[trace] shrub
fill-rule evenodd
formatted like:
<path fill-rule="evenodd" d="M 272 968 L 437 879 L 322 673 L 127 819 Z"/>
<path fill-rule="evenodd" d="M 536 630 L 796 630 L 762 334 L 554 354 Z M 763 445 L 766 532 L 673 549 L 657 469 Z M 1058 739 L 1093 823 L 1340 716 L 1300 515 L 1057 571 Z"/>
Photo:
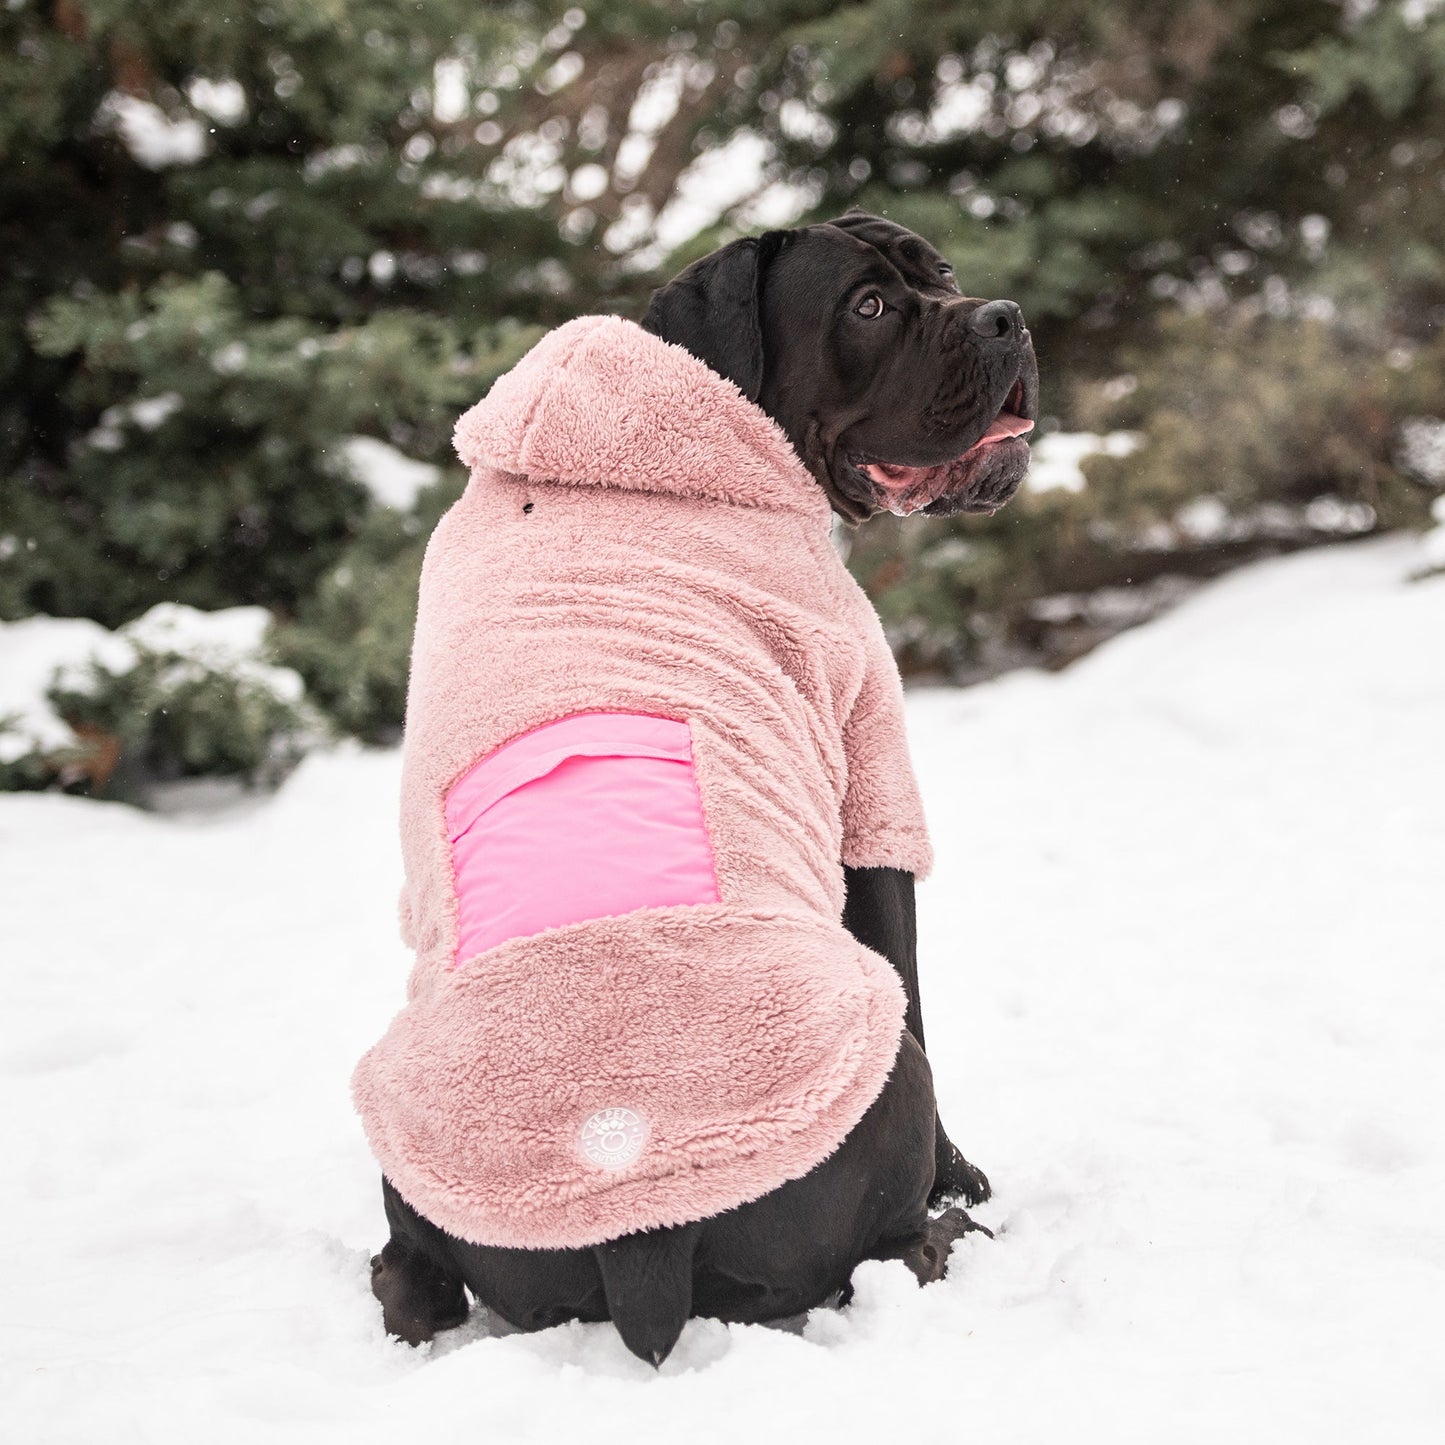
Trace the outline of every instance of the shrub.
<path fill-rule="evenodd" d="M 0 788 L 51 787 L 144 800 L 156 784 L 195 776 L 228 776 L 256 786 L 277 782 L 298 760 L 318 731 L 297 674 L 264 661 L 263 647 L 270 616 L 261 608 L 237 608 L 209 614 L 176 604 L 160 604 L 126 627 L 58 656 L 42 698 L 11 719 L 0 749 Z M 67 620 L 33 619 L 14 628 L 44 626 L 60 637 Z"/>

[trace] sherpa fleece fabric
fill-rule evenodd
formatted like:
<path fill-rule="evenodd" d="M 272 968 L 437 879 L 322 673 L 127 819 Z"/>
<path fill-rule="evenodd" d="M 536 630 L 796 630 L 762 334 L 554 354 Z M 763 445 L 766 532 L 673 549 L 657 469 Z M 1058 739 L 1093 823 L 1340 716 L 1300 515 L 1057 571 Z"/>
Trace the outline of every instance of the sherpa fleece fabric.
<path fill-rule="evenodd" d="M 552 331 L 458 423 L 455 440 L 471 482 L 430 539 L 423 570 L 404 737 L 402 934 L 417 953 L 405 1007 L 355 1070 L 354 1098 L 378 1161 L 403 1196 L 447 1232 L 483 1245 L 567 1248 L 718 1214 L 804 1174 L 833 1151 L 877 1096 L 896 1058 L 905 999 L 892 967 L 842 929 L 843 866 L 895 866 L 926 876 L 932 857 L 906 744 L 900 681 L 875 612 L 833 550 L 825 497 L 771 418 L 693 356 L 620 318 L 589 316 Z"/>

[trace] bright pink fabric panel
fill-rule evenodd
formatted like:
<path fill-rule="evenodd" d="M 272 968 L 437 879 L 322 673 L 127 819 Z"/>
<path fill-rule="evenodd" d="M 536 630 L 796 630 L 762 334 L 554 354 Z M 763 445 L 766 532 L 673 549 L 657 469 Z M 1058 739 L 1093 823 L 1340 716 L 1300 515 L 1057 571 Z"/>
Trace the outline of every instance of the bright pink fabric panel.
<path fill-rule="evenodd" d="M 470 769 L 448 792 L 446 810 L 459 912 L 458 962 L 511 938 L 593 918 L 621 915 L 641 908 L 719 902 L 714 865 L 693 767 L 689 726 L 684 721 L 639 714 L 586 712 L 545 725 L 501 747 Z"/>

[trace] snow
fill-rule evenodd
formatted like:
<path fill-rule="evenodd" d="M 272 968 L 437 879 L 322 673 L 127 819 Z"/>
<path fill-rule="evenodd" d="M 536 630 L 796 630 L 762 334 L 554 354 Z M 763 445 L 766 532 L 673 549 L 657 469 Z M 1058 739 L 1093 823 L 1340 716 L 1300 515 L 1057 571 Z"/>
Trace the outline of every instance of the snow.
<path fill-rule="evenodd" d="M 138 645 L 153 650 L 208 654 L 222 665 L 261 651 L 272 619 L 267 609 L 259 606 L 244 606 L 208 612 L 178 603 L 159 603 L 121 630 Z"/>
<path fill-rule="evenodd" d="M 1432 417 L 1421 417 L 1407 420 L 1400 429 L 1399 461 L 1402 466 L 1434 487 L 1445 486 L 1445 421 Z"/>
<path fill-rule="evenodd" d="M 6 907 L 0 911 L 0 1114 L 9 1185 L 2 1391 L 11 1439 L 50 1441 L 364 1442 L 470 1434 L 495 1441 L 984 1439 L 1010 1441 L 1435 1441 L 1445 1407 L 1436 1333 L 1444 1275 L 1445 946 L 1439 884 L 1445 846 L 1440 740 L 1445 734 L 1445 579 L 1418 581 L 1418 541 L 1376 539 L 1293 556 L 1230 575 L 1059 675 L 1019 673 L 971 690 L 914 693 L 909 724 L 937 845 L 938 871 L 919 893 L 925 1012 L 945 1121 L 998 1189 L 978 1214 L 999 1236 L 960 1243 L 949 1280 L 920 1292 L 899 1264 L 863 1266 L 851 1309 L 815 1312 L 801 1332 L 692 1322 L 659 1377 L 628 1354 L 608 1326 L 572 1326 L 529 1337 L 491 1330 L 483 1317 L 419 1353 L 385 1340 L 367 1286 L 369 1254 L 383 1239 L 376 1174 L 346 1097 L 349 1069 L 401 1001 L 406 960 L 394 928 L 396 754 L 346 749 L 311 756 L 274 800 L 253 810 L 179 821 L 53 795 L 0 796 Z"/>
<path fill-rule="evenodd" d="M 767 142 L 754 132 L 741 128 L 724 142 L 701 153 L 680 175 L 672 196 L 657 217 L 653 248 L 665 255 L 722 218 L 732 208 L 755 196 L 763 185 L 771 152 Z"/>
<path fill-rule="evenodd" d="M 58 669 L 80 667 L 94 656 L 110 666 L 124 666 L 132 655 L 121 639 L 97 623 L 86 619 L 35 617 L 13 622 L 0 622 L 0 763 L 10 763 L 33 751 L 48 752 L 73 746 L 77 740 L 68 725 L 56 715 L 45 695 Z"/>
<path fill-rule="evenodd" d="M 379 505 L 403 511 L 410 510 L 419 494 L 438 480 L 441 474 L 440 467 L 413 459 L 392 446 L 375 438 L 357 435 L 347 438 L 341 445 L 342 456 L 349 471 L 366 489 Z"/>
<path fill-rule="evenodd" d="M 203 611 L 177 603 L 160 603 L 113 633 L 87 619 L 34 617 L 0 625 L 0 762 L 13 762 L 29 753 L 49 754 L 75 745 L 77 740 L 70 728 L 54 711 L 46 695 L 54 681 L 82 691 L 89 685 L 90 664 L 95 661 L 112 673 L 124 673 L 136 665 L 139 649 L 179 656 L 184 667 L 206 668 L 244 679 L 286 702 L 300 703 L 305 685 L 297 672 L 266 662 L 266 635 L 272 620 L 269 611 L 259 606 Z"/>
<path fill-rule="evenodd" d="M 1423 559 L 1426 567 L 1433 570 L 1445 569 L 1445 496 L 1441 496 L 1432 503 L 1431 514 L 1435 526 L 1424 536 L 1422 546 Z"/>
<path fill-rule="evenodd" d="M 111 416 L 111 424 L 116 424 L 127 410 L 129 415 L 143 431 L 153 431 L 182 407 L 182 398 L 178 392 L 170 391 L 154 397 L 142 398 L 130 404 L 129 408 L 113 408 L 102 414 L 102 421 Z"/>
<path fill-rule="evenodd" d="M 281 701 L 297 704 L 304 698 L 305 686 L 298 672 L 266 662 L 267 635 L 273 619 L 268 609 L 255 605 L 207 611 L 176 603 L 159 603 L 120 630 L 120 635 L 136 648 L 181 657 L 188 666 L 227 674 L 265 689 Z"/>
<path fill-rule="evenodd" d="M 1085 458 L 1099 453 L 1119 457 L 1129 455 L 1141 445 L 1142 437 L 1136 432 L 1119 431 L 1105 434 L 1085 432 L 1051 432 L 1032 443 L 1032 455 L 1025 485 L 1030 491 L 1039 492 L 1061 489 L 1076 493 L 1084 490 L 1086 481 L 1081 464 Z"/>
<path fill-rule="evenodd" d="M 455 124 L 467 115 L 470 103 L 470 92 L 468 84 L 468 67 L 460 57 L 449 57 L 436 62 L 433 69 L 432 115 L 441 126 Z"/>
<path fill-rule="evenodd" d="M 245 343 L 240 341 L 233 341 L 219 348 L 210 358 L 212 367 L 218 374 L 227 376 L 236 375 L 245 368 L 249 354 L 249 350 Z"/>
<path fill-rule="evenodd" d="M 103 130 L 116 132 L 131 155 L 140 165 L 153 170 L 194 163 L 207 153 L 208 146 L 206 128 L 193 116 L 173 118 L 154 102 L 113 90 L 105 97 L 96 114 L 96 125 Z"/>
<path fill-rule="evenodd" d="M 1418 30 L 1433 16 L 1439 11 L 1444 0 L 1402 0 L 1400 8 L 1402 17 L 1409 28 Z"/>
<path fill-rule="evenodd" d="M 129 422 L 145 432 L 154 431 L 182 407 L 181 394 L 171 391 L 152 397 L 139 398 L 130 403 L 111 406 L 102 412 L 98 425 L 85 436 L 84 444 L 93 449 L 112 452 L 120 450 L 125 444 L 124 428 Z"/>
<path fill-rule="evenodd" d="M 248 110 L 247 96 L 244 87 L 232 77 L 219 78 L 197 77 L 186 83 L 186 95 L 193 106 L 221 124 L 235 125 L 245 118 Z"/>

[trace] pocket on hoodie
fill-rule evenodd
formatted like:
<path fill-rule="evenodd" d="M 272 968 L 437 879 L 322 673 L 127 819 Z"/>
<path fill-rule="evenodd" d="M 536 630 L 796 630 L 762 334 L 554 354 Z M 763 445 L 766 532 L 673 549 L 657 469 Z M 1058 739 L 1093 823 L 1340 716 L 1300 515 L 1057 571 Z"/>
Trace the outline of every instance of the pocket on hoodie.
<path fill-rule="evenodd" d="M 719 902 L 715 865 L 694 767 L 688 722 L 638 713 L 597 712 L 570 715 L 517 737 L 477 762 L 448 791 L 445 808 L 458 910 L 456 963 L 511 939 L 594 918 L 616 916 L 645 908 Z"/>

